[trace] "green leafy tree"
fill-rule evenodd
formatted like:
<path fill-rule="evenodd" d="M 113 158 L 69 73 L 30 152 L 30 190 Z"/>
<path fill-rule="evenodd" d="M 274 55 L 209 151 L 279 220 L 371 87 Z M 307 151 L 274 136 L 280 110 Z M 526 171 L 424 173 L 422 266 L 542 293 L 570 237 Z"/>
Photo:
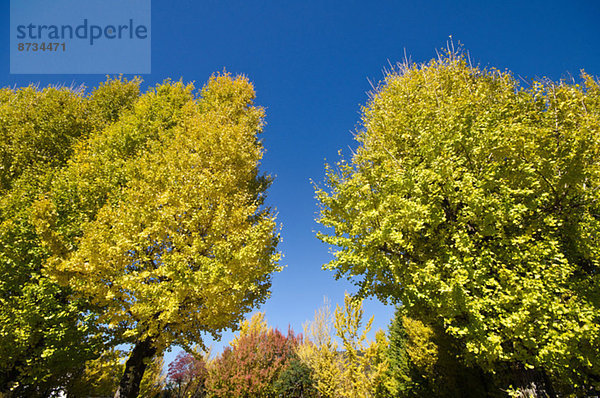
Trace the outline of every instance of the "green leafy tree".
<path fill-rule="evenodd" d="M 311 374 L 310 368 L 304 364 L 301 360 L 296 357 L 288 360 L 284 368 L 275 382 L 274 387 L 275 396 L 279 397 L 294 398 L 314 398 L 318 397 Z"/>
<path fill-rule="evenodd" d="M 113 335 L 133 346 L 115 397 L 136 397 L 143 374 L 151 358 L 174 343 L 186 347 L 201 342 L 201 332 L 210 332 L 217 338 L 223 329 L 235 327 L 244 314 L 268 297 L 272 272 L 279 270 L 276 246 L 278 239 L 274 217 L 269 209 L 263 207 L 264 196 L 271 179 L 258 173 L 263 150 L 258 137 L 263 125 L 263 109 L 253 106 L 254 90 L 246 78 L 220 75 L 211 78 L 198 97 L 194 97 L 193 86 L 168 81 L 140 96 L 129 111 L 121 115 L 115 122 L 93 132 L 86 141 L 78 145 L 68 166 L 54 179 L 47 195 L 36 202 L 35 224 L 46 249 L 52 254 L 44 264 L 49 275 L 101 309 L 97 323 L 109 326 Z"/>
<path fill-rule="evenodd" d="M 46 396 L 69 383 L 71 379 L 83 371 L 83 362 L 98 357 L 109 341 L 96 323 L 96 309 L 85 300 L 71 298 L 70 289 L 58 285 L 46 277 L 42 267 L 49 255 L 33 222 L 35 211 L 34 201 L 49 189 L 52 180 L 71 157 L 75 146 L 96 129 L 112 121 L 131 106 L 137 96 L 139 82 L 119 79 L 110 79 L 86 96 L 83 88 L 49 87 L 41 90 L 34 86 L 16 89 L 0 89 L 0 272 L 3 276 L 0 284 L 0 392 L 10 396 Z M 117 104 L 107 100 L 107 92 L 121 99 Z"/>
<path fill-rule="evenodd" d="M 362 128 L 357 135 L 359 146 L 351 161 L 341 160 L 335 168 L 328 166 L 326 187 L 316 190 L 322 208 L 319 222 L 329 229 L 318 235 L 323 241 L 338 248 L 329 267 L 340 277 L 354 278 L 363 293 L 403 302 L 408 316 L 443 331 L 457 342 L 464 362 L 491 372 L 501 368 L 507 383 L 523 393 L 554 395 L 553 385 L 567 393 L 586 394 L 600 382 L 600 272 L 600 199 L 600 85 L 591 77 L 583 73 L 583 84 L 553 83 L 542 79 L 523 89 L 510 73 L 473 67 L 459 54 L 451 52 L 425 65 L 402 65 L 387 75 L 362 111 Z"/>
<path fill-rule="evenodd" d="M 389 364 L 386 374 L 384 385 L 385 390 L 390 396 L 395 397 L 410 396 L 410 391 L 414 385 L 413 377 L 411 373 L 412 368 L 410 358 L 407 351 L 408 340 L 408 336 L 402 320 L 402 315 L 398 308 L 389 328 L 389 346 L 386 353 L 388 358 Z"/>
<path fill-rule="evenodd" d="M 417 320 L 409 318 L 405 315 L 402 307 L 398 307 L 389 329 L 389 347 L 386 353 L 389 365 L 384 378 L 385 396 L 400 397 L 420 397 L 424 396 L 447 397 L 467 397 L 496 396 L 490 391 L 491 381 L 489 375 L 484 374 L 479 368 L 467 367 L 457 357 L 458 349 L 452 345 L 453 340 L 440 330 Z"/>

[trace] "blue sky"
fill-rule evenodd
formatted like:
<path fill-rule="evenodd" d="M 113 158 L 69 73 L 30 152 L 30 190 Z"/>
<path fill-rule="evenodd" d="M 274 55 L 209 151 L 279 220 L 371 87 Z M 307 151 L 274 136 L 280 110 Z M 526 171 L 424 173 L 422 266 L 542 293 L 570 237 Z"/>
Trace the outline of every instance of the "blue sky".
<path fill-rule="evenodd" d="M 262 169 L 277 176 L 269 194 L 269 203 L 278 209 L 285 269 L 273 278 L 272 296 L 263 307 L 270 325 L 285 329 L 290 325 L 298 332 L 327 296 L 334 304 L 342 301 L 345 290 L 355 291 L 351 283 L 334 280 L 332 272 L 320 269 L 331 257 L 327 247 L 315 238 L 317 208 L 311 181 L 322 182 L 325 159 L 335 162 L 339 148 L 347 154 L 356 146 L 351 133 L 358 128 L 360 105 L 366 102 L 371 83 L 381 80 L 384 68 L 403 59 L 405 51 L 415 62 L 424 62 L 435 56 L 435 50 L 445 46 L 449 36 L 464 45 L 476 63 L 508 70 L 525 78 L 545 76 L 555 80 L 570 74 L 577 76 L 581 69 L 600 77 L 600 23 L 600 2 L 577 0 L 567 2 L 549 1 L 380 1 L 267 1 L 185 0 L 175 1 L 152 0 L 152 74 L 143 75 L 144 88 L 170 78 L 194 81 L 199 88 L 213 72 L 224 70 L 247 75 L 255 84 L 258 104 L 267 108 L 267 125 L 262 138 L 267 151 Z M 35 81 L 43 86 L 57 83 L 94 86 L 105 79 L 103 75 L 9 75 L 9 1 L 1 0 L 0 25 L 0 86 L 21 86 Z M 387 328 L 393 309 L 371 299 L 365 306 L 366 314 L 375 316 L 375 328 Z M 218 349 L 231 338 L 229 334 L 214 347 Z"/>

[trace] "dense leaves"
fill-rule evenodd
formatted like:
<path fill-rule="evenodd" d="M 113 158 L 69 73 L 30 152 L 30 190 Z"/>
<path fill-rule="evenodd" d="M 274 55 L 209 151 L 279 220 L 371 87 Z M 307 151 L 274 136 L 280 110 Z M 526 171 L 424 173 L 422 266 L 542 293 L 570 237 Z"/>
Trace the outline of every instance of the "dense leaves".
<path fill-rule="evenodd" d="M 226 347 L 222 354 L 211 364 L 206 384 L 207 391 L 211 397 L 276 397 L 281 388 L 295 389 L 283 380 L 276 385 L 280 377 L 289 377 L 289 371 L 290 362 L 296 357 L 295 350 L 301 340 L 301 336 L 295 336 L 292 331 L 288 331 L 287 337 L 275 328 L 260 332 L 252 332 L 240 336 L 234 346 Z M 295 388 L 302 390 L 302 385 Z"/>
<path fill-rule="evenodd" d="M 0 272 L 3 276 L 0 285 L 0 392 L 11 390 L 14 395 L 46 396 L 82 372 L 82 361 L 96 357 L 107 342 L 95 321 L 95 310 L 84 300 L 71 298 L 69 289 L 58 285 L 47 278 L 42 271 L 43 265 L 49 254 L 41 243 L 42 238 L 32 222 L 36 211 L 33 202 L 49 189 L 52 180 L 72 155 L 73 148 L 95 131 L 111 121 L 108 117 L 116 117 L 129 108 L 137 96 L 139 82 L 116 79 L 107 82 L 86 96 L 81 88 L 51 87 L 40 90 L 34 86 L 17 89 L 0 89 Z M 122 99 L 116 104 L 112 104 L 103 99 L 108 91 Z"/>
<path fill-rule="evenodd" d="M 358 282 L 362 293 L 402 302 L 410 316 L 438 327 L 461 344 L 461 358 L 488 371 L 507 366 L 517 372 L 530 368 L 564 386 L 566 391 L 582 391 L 600 381 L 600 285 L 598 269 L 600 255 L 600 156 L 600 87 L 597 81 L 583 73 L 583 85 L 540 81 L 522 89 L 509 73 L 473 68 L 461 56 L 451 53 L 425 65 L 402 65 L 387 76 L 363 111 L 363 129 L 356 135 L 360 146 L 350 161 L 341 160 L 335 168 L 328 167 L 326 188 L 317 191 L 322 208 L 320 223 L 328 229 L 318 237 L 337 248 L 336 257 L 327 267 Z"/>
<path fill-rule="evenodd" d="M 308 398 L 317 397 L 317 391 L 314 386 L 314 382 L 311 373 L 310 368 L 299 359 L 295 358 L 289 360 L 277 379 L 274 384 L 274 389 L 277 397 L 302 398 Z"/>
<path fill-rule="evenodd" d="M 341 378 L 342 371 L 338 353 L 338 343 L 333 337 L 333 321 L 329 303 L 325 302 L 324 306 L 315 312 L 314 320 L 304 325 L 304 332 L 306 340 L 298 347 L 297 352 L 299 358 L 311 371 L 311 375 L 315 388 L 321 397 L 335 397 L 343 388 L 343 384 Z"/>
<path fill-rule="evenodd" d="M 120 343 L 133 343 L 133 353 L 124 369 L 122 396 L 135 396 L 145 367 L 171 343 L 187 347 L 200 342 L 204 331 L 217 337 L 224 328 L 235 328 L 245 313 L 268 297 L 271 273 L 278 270 L 276 222 L 270 210 L 262 206 L 270 178 L 258 172 L 263 150 L 257 135 L 262 131 L 264 111 L 253 105 L 254 89 L 246 78 L 215 74 L 197 96 L 192 85 L 168 81 L 140 96 L 139 81 L 109 80 L 87 96 L 81 91 L 64 88 L 1 90 L 0 205 L 0 271 L 9 277 L 0 283 L 0 315 L 2 368 L 0 389 L 18 394 L 45 395 L 87 372 L 83 361 L 99 357 L 100 351 Z"/>
<path fill-rule="evenodd" d="M 134 395 L 145 365 L 142 361 L 174 343 L 185 347 L 201 341 L 201 332 L 208 332 L 217 337 L 222 329 L 235 327 L 243 314 L 267 297 L 271 273 L 277 270 L 275 221 L 269 210 L 261 207 L 269 178 L 259 175 L 258 168 L 263 151 L 257 136 L 262 127 L 263 110 L 252 105 L 254 94 L 252 86 L 244 77 L 213 76 L 196 99 L 191 86 L 167 81 L 138 98 L 130 111 L 77 147 L 70 164 L 53 182 L 47 198 L 36 201 L 36 225 L 46 247 L 53 254 L 46 263 L 49 274 L 104 310 L 100 313 L 99 322 L 109 325 L 123 341 L 135 343 L 120 389 L 122 396 Z"/>
<path fill-rule="evenodd" d="M 268 180 L 258 175 L 257 167 L 263 151 L 256 137 L 262 126 L 263 110 L 250 105 L 254 96 L 252 87 L 244 78 L 213 77 L 196 101 L 192 94 L 193 86 L 168 82 L 140 97 L 132 111 L 79 147 L 67 169 L 53 182 L 53 189 L 47 201 L 39 201 L 39 224 L 56 222 L 56 228 L 46 232 L 45 242 L 54 254 L 47 265 L 54 276 L 107 309 L 102 315 L 101 321 L 127 330 L 123 337 L 132 342 L 151 336 L 159 348 L 175 343 L 185 346 L 201 340 L 201 331 L 217 334 L 224 328 L 235 327 L 241 316 L 257 303 L 264 301 L 270 285 L 270 273 L 277 270 L 275 223 L 268 210 L 259 209 Z"/>
<path fill-rule="evenodd" d="M 385 354 L 388 359 L 389 365 L 384 378 L 385 396 L 400 397 L 421 397 L 425 396 L 446 397 L 460 397 L 505 396 L 499 388 L 494 388 L 491 375 L 486 374 L 479 368 L 466 366 L 460 360 L 458 356 L 460 352 L 453 344 L 453 340 L 446 335 L 443 330 L 435 329 L 419 320 L 407 318 L 399 306 L 389 328 L 389 347 Z"/>

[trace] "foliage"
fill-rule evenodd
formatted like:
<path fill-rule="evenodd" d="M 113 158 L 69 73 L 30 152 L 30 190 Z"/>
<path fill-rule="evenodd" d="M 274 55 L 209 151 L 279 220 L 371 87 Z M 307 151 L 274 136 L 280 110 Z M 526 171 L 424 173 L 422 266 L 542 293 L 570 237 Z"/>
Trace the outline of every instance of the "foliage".
<path fill-rule="evenodd" d="M 403 317 L 402 322 L 404 329 L 407 333 L 407 337 L 406 352 L 412 363 L 416 367 L 422 370 L 424 374 L 432 375 L 434 365 L 438 362 L 439 352 L 438 346 L 433 342 L 434 332 L 431 327 L 418 320 L 412 319 L 407 317 Z"/>
<path fill-rule="evenodd" d="M 102 353 L 98 358 L 86 362 L 84 372 L 72 381 L 67 388 L 67 395 L 70 397 L 82 397 L 89 396 L 104 397 L 113 396 L 117 388 L 120 377 L 123 372 L 123 364 L 125 353 L 120 350 L 115 349 L 111 349 Z"/>
<path fill-rule="evenodd" d="M 205 392 L 205 384 L 208 373 L 206 358 L 184 352 L 182 352 L 176 358 L 168 367 L 168 385 L 171 396 L 179 398 L 194 398 L 204 396 Z"/>
<path fill-rule="evenodd" d="M 240 324 L 240 330 L 238 335 L 234 337 L 230 344 L 233 348 L 237 345 L 240 338 L 246 335 L 256 333 L 260 334 L 268 332 L 270 329 L 265 319 L 265 312 L 257 312 L 251 316 L 250 320 L 244 319 Z"/>
<path fill-rule="evenodd" d="M 275 250 L 278 239 L 274 217 L 270 210 L 262 206 L 270 178 L 260 175 L 258 169 L 263 150 L 257 136 L 263 125 L 263 109 L 253 106 L 254 90 L 246 78 L 221 75 L 212 77 L 196 99 L 193 86 L 168 81 L 140 96 L 130 110 L 104 128 L 93 132 L 88 140 L 78 145 L 70 163 L 53 181 L 49 193 L 35 203 L 35 224 L 46 249 L 52 253 L 46 264 L 48 274 L 103 309 L 97 322 L 109 325 L 116 336 L 138 348 L 139 354 L 125 372 L 144 373 L 140 360 L 173 344 L 186 347 L 201 342 L 201 332 L 208 332 L 217 337 L 224 328 L 235 328 L 242 315 L 268 297 L 271 273 L 278 270 L 278 255 Z"/>
<path fill-rule="evenodd" d="M 48 264 L 56 277 L 69 283 L 74 289 L 108 309 L 101 319 L 114 326 L 124 324 L 128 330 L 124 337 L 155 336 L 162 344 L 177 343 L 184 345 L 200 339 L 201 330 L 216 333 L 226 327 L 234 327 L 242 314 L 266 296 L 271 272 L 276 270 L 274 221 L 268 210 L 259 210 L 267 180 L 257 175 L 257 165 L 263 153 L 255 135 L 261 129 L 263 110 L 250 105 L 254 94 L 251 85 L 244 78 L 212 77 L 196 102 L 192 95 L 193 86 L 168 82 L 141 96 L 131 112 L 78 148 L 73 161 L 55 183 L 47 205 L 42 203 L 41 220 L 57 219 L 54 240 L 66 247 L 66 253 L 57 248 Z M 45 241 L 52 248 L 52 237 Z"/>
<path fill-rule="evenodd" d="M 343 388 L 341 384 L 341 368 L 338 358 L 338 346 L 336 341 L 332 337 L 332 317 L 329 304 L 326 300 L 324 306 L 316 311 L 314 321 L 304 324 L 304 332 L 305 340 L 297 349 L 297 355 L 304 364 L 310 368 L 315 387 L 321 397 L 336 397 L 339 391 Z"/>
<path fill-rule="evenodd" d="M 388 358 L 389 364 L 387 371 L 384 385 L 390 396 L 396 397 L 403 396 L 409 396 L 409 390 L 411 390 L 414 384 L 413 378 L 411 374 L 412 366 L 410 358 L 407 351 L 408 339 L 407 332 L 403 323 L 403 317 L 399 308 L 397 308 L 393 319 L 389 328 L 389 346 L 386 353 Z"/>
<path fill-rule="evenodd" d="M 372 382 L 373 388 L 371 392 L 374 397 L 381 398 L 389 398 L 392 396 L 390 388 L 391 387 L 390 376 L 390 359 L 388 355 L 390 348 L 390 340 L 383 330 L 379 329 L 375 335 L 375 340 L 370 348 L 373 352 L 372 367 L 374 364 L 375 370 L 373 373 L 374 380 Z"/>
<path fill-rule="evenodd" d="M 108 342 L 95 322 L 95 309 L 84 300 L 71 298 L 69 289 L 58 285 L 44 276 L 43 266 L 48 254 L 32 221 L 35 214 L 34 201 L 48 189 L 53 178 L 72 156 L 74 147 L 96 129 L 110 121 L 107 117 L 107 109 L 113 115 L 118 115 L 131 106 L 133 99 L 123 93 L 137 93 L 139 82 L 110 78 L 106 83 L 86 96 L 82 88 L 50 87 L 41 90 L 34 86 L 16 89 L 0 88 L 0 273 L 5 276 L 0 282 L 0 357 L 4 359 L 0 365 L 0 392 L 12 389 L 13 395 L 46 396 L 69 383 L 72 377 L 83 371 L 82 364 L 85 360 L 96 358 Z M 101 99 L 107 90 L 123 99 L 117 104 L 110 104 Z"/>
<path fill-rule="evenodd" d="M 363 315 L 362 302 L 346 294 L 344 298 L 344 307 L 337 306 L 334 314 L 336 334 L 341 339 L 343 348 L 342 371 L 341 377 L 344 382 L 343 388 L 340 392 L 341 397 L 371 397 L 375 395 L 377 387 L 382 381 L 383 375 L 387 368 L 387 361 L 378 362 L 380 349 L 377 342 L 368 342 L 367 335 L 372 326 L 373 316 L 369 319 L 363 329 L 362 323 Z M 380 335 L 379 344 L 387 344 L 382 340 Z"/>
<path fill-rule="evenodd" d="M 146 398 L 156 398 L 161 396 L 166 386 L 166 378 L 163 373 L 164 363 L 164 359 L 162 353 L 149 360 L 151 361 L 148 366 L 140 383 L 139 396 Z"/>
<path fill-rule="evenodd" d="M 387 354 L 390 365 L 385 379 L 385 383 L 391 397 L 418 397 L 425 396 L 448 397 L 474 397 L 487 395 L 480 387 L 481 382 L 470 377 L 473 372 L 458 361 L 447 340 L 440 336 L 440 331 L 418 320 L 412 319 L 404 315 L 401 307 L 399 307 L 390 326 L 390 346 Z"/>
<path fill-rule="evenodd" d="M 94 90 L 93 95 L 89 98 L 90 118 L 96 130 L 102 130 L 109 124 L 117 121 L 125 111 L 130 111 L 140 94 L 139 86 L 142 81 L 137 77 L 130 81 L 126 80 L 121 77 L 114 79 L 109 77 L 106 82 L 101 82 L 99 86 Z"/>
<path fill-rule="evenodd" d="M 362 321 L 363 316 L 362 301 L 357 300 L 346 294 L 343 307 L 337 306 L 333 318 L 326 300 L 324 307 L 315 312 L 315 319 L 304 327 L 306 339 L 297 349 L 298 356 L 303 363 L 310 368 L 314 385 L 320 396 L 325 397 L 370 397 L 382 392 L 380 386 L 385 382 L 384 378 L 387 367 L 387 357 L 383 354 L 387 348 L 387 340 L 382 332 L 378 332 L 375 341 L 371 342 L 367 341 L 367 335 L 371 328 L 373 317 L 369 320 L 363 330 Z M 338 351 L 338 345 L 332 335 L 332 324 L 335 328 L 336 334 L 341 340 L 343 351 Z"/>
<path fill-rule="evenodd" d="M 425 65 L 404 65 L 389 73 L 362 111 L 363 128 L 356 137 L 360 145 L 351 161 L 341 160 L 335 169 L 328 166 L 326 188 L 316 190 L 322 207 L 320 224 L 331 229 L 318 235 L 324 241 L 338 248 L 335 259 L 327 267 L 339 276 L 356 277 L 362 293 L 402 302 L 409 316 L 426 321 L 455 339 L 465 361 L 488 371 L 515 363 L 547 373 L 553 381 L 580 392 L 600 377 L 600 272 L 599 164 L 600 88 L 597 81 L 583 73 L 584 85 L 538 81 L 522 89 L 510 73 L 471 67 L 460 54 L 450 53 Z"/>
<path fill-rule="evenodd" d="M 236 345 L 227 347 L 220 356 L 210 363 L 206 387 L 210 396 L 219 397 L 276 397 L 276 392 L 275 384 L 287 366 L 288 362 L 294 358 L 296 349 L 301 340 L 301 336 L 295 336 L 291 330 L 285 337 L 278 329 L 270 329 L 266 331 L 254 332 L 239 336 Z"/>
<path fill-rule="evenodd" d="M 317 397 L 317 391 L 314 386 L 314 382 L 312 378 L 310 369 L 299 358 L 292 358 L 287 361 L 286 365 L 275 382 L 274 387 L 275 396 L 279 397 L 294 398 L 310 398 Z"/>
<path fill-rule="evenodd" d="M 64 390 L 69 397 L 113 397 L 119 385 L 119 381 L 123 373 L 126 356 L 126 352 L 116 349 L 111 349 L 102 353 L 98 358 L 86 362 L 84 372 L 70 382 Z M 164 360 L 162 355 L 158 355 L 151 359 L 140 385 L 140 396 L 150 398 L 160 396 L 166 385 L 166 379 L 163 374 Z"/>

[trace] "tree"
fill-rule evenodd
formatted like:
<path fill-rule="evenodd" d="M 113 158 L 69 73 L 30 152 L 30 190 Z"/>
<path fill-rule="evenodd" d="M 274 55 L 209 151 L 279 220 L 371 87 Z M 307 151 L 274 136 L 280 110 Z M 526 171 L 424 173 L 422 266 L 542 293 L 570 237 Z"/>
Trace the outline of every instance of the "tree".
<path fill-rule="evenodd" d="M 387 345 L 387 341 L 381 339 L 381 334 L 375 342 L 367 341 L 367 335 L 371 329 L 374 318 L 373 316 L 368 320 L 363 329 L 363 319 L 362 300 L 356 300 L 346 293 L 344 299 L 344 307 L 337 306 L 334 313 L 336 334 L 341 340 L 344 349 L 342 363 L 342 380 L 344 380 L 344 387 L 339 396 L 351 398 L 356 397 L 374 397 L 377 389 L 382 382 L 384 374 L 388 365 L 386 360 L 379 361 L 379 344 Z"/>
<path fill-rule="evenodd" d="M 49 254 L 42 244 L 33 221 L 36 209 L 33 204 L 37 198 L 49 189 L 51 182 L 71 157 L 77 144 L 86 139 L 90 132 L 115 120 L 121 113 L 130 108 L 138 94 L 139 84 L 138 80 L 109 79 L 86 96 L 83 88 L 49 87 L 43 89 L 33 86 L 16 89 L 0 89 L 0 199 L 0 272 L 3 276 L 0 287 L 0 393 L 18 396 L 47 396 L 68 384 L 83 371 L 83 363 L 99 356 L 104 347 L 111 344 L 96 321 L 96 309 L 85 300 L 72 298 L 69 289 L 53 282 L 43 273 L 43 265 Z"/>
<path fill-rule="evenodd" d="M 338 344 L 332 337 L 332 315 L 328 301 L 326 300 L 324 306 L 316 311 L 313 322 L 307 322 L 304 326 L 304 333 L 305 339 L 301 345 L 297 348 L 297 355 L 304 364 L 310 368 L 311 372 L 311 376 L 315 383 L 315 387 L 321 397 L 329 398 L 336 397 L 341 388 L 341 366 L 338 360 Z"/>
<path fill-rule="evenodd" d="M 206 386 L 209 396 L 216 397 L 277 397 L 275 385 L 283 371 L 287 368 L 289 361 L 296 359 L 295 351 L 301 339 L 290 330 L 286 336 L 276 329 L 269 329 L 265 331 L 256 331 L 241 335 L 236 340 L 236 344 L 225 348 L 222 354 L 210 363 Z"/>
<path fill-rule="evenodd" d="M 116 396 L 134 398 L 149 360 L 172 344 L 188 347 L 201 341 L 201 332 L 208 332 L 217 338 L 223 329 L 235 327 L 244 314 L 268 297 L 272 272 L 279 270 L 275 248 L 278 240 L 274 216 L 262 203 L 271 178 L 259 174 L 258 169 L 263 150 L 257 135 L 263 127 L 263 109 L 253 106 L 254 90 L 247 78 L 224 75 L 212 76 L 198 98 L 194 97 L 193 86 L 168 81 L 140 96 L 129 111 L 104 128 L 93 132 L 87 140 L 79 145 L 67 167 L 54 179 L 47 195 L 36 202 L 35 224 L 46 248 L 52 254 L 45 263 L 48 275 L 102 309 L 97 322 L 110 326 L 113 334 L 132 347 Z"/>
<path fill-rule="evenodd" d="M 166 378 L 163 373 L 164 363 L 164 359 L 162 354 L 160 354 L 151 359 L 140 383 L 139 394 L 140 397 L 155 398 L 161 397 L 166 385 Z"/>
<path fill-rule="evenodd" d="M 389 365 L 387 373 L 386 385 L 391 396 L 400 397 L 439 396 L 439 391 L 435 395 L 433 386 L 436 384 L 434 368 L 437 364 L 439 356 L 439 347 L 433 340 L 433 329 L 419 321 L 408 318 L 403 315 L 399 306 L 389 330 L 390 342 L 388 351 Z M 444 388 L 448 390 L 447 384 Z"/>
<path fill-rule="evenodd" d="M 118 388 L 120 379 L 124 370 L 126 357 L 126 352 L 115 349 L 109 349 L 104 352 L 97 358 L 86 362 L 84 371 L 77 377 L 72 379 L 63 389 L 68 397 L 108 397 L 113 395 Z M 148 398 L 159 397 L 166 385 L 164 376 L 162 372 L 164 364 L 163 355 L 157 355 L 149 361 L 148 366 L 140 384 L 140 389 L 139 396 Z"/>
<path fill-rule="evenodd" d="M 452 344 L 453 340 L 449 338 L 442 330 L 435 329 L 419 320 L 408 318 L 400 305 L 397 309 L 389 329 L 389 347 L 386 353 L 389 365 L 384 378 L 387 391 L 385 396 L 402 397 L 420 397 L 424 396 L 447 397 L 468 397 L 495 396 L 488 387 L 490 376 L 482 373 L 480 368 L 466 367 L 457 357 L 457 349 Z"/>
<path fill-rule="evenodd" d="M 97 358 L 86 362 L 84 371 L 76 378 L 70 382 L 66 389 L 67 397 L 87 397 L 91 396 L 100 397 L 108 397 L 114 395 L 124 368 L 124 359 L 126 359 L 126 353 L 117 349 L 112 348 L 105 351 Z"/>
<path fill-rule="evenodd" d="M 371 317 L 363 329 L 363 318 L 362 301 L 356 300 L 345 294 L 344 307 L 337 306 L 333 318 L 326 300 L 324 307 L 315 312 L 315 319 L 304 326 L 306 339 L 298 348 L 298 357 L 311 371 L 311 375 L 320 396 L 325 397 L 372 397 L 379 393 L 380 387 L 384 382 L 384 376 L 388 365 L 387 358 L 383 354 L 387 348 L 387 340 L 381 330 L 377 333 L 376 340 L 371 342 L 367 341 L 367 335 L 371 328 L 373 317 Z M 338 344 L 333 338 L 332 330 L 334 327 L 345 351 L 338 351 Z"/>
<path fill-rule="evenodd" d="M 289 359 L 274 384 L 274 388 L 275 396 L 279 397 L 294 398 L 309 398 L 318 397 L 311 374 L 310 368 L 304 364 L 301 360 L 296 357 L 295 358 Z"/>
<path fill-rule="evenodd" d="M 252 334 L 262 334 L 267 333 L 270 329 L 265 318 L 265 313 L 259 311 L 251 316 L 250 320 L 244 319 L 240 324 L 239 331 L 238 335 L 234 337 L 230 344 L 232 347 L 236 347 L 240 338 L 247 335 Z"/>
<path fill-rule="evenodd" d="M 390 396 L 394 397 L 411 396 L 409 392 L 415 384 L 411 372 L 412 368 L 410 358 L 407 351 L 408 339 L 407 333 L 402 321 L 402 316 L 398 307 L 389 328 L 389 345 L 386 353 L 389 364 L 383 386 Z"/>
<path fill-rule="evenodd" d="M 362 111 L 362 128 L 357 135 L 359 146 L 350 162 L 342 159 L 335 168 L 328 166 L 326 187 L 316 190 L 321 207 L 320 223 L 329 229 L 318 235 L 321 240 L 338 248 L 328 268 L 355 280 L 364 294 L 403 303 L 406 314 L 448 334 L 461 348 L 461 360 L 490 372 L 500 368 L 510 373 L 505 383 L 523 391 L 554 395 L 552 386 L 583 395 L 600 382 L 600 288 L 598 266 L 600 250 L 600 156 L 600 87 L 597 81 L 583 72 L 583 85 L 537 81 L 525 89 L 509 73 L 472 67 L 462 55 L 451 52 L 425 65 L 403 65 L 388 74 Z"/>
<path fill-rule="evenodd" d="M 185 352 L 181 352 L 173 362 L 169 364 L 168 371 L 169 389 L 172 393 L 174 397 L 181 398 L 193 398 L 205 396 L 205 384 L 208 373 L 207 362 L 208 357 L 200 357 L 197 352 L 195 355 Z"/>

